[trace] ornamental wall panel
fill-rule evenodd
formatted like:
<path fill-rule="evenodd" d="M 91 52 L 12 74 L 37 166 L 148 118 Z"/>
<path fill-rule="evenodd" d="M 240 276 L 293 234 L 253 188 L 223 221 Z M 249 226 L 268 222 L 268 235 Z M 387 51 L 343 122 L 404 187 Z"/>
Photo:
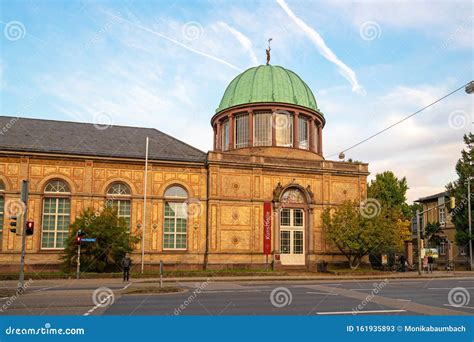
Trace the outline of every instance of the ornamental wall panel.
<path fill-rule="evenodd" d="M 220 173 L 220 181 L 221 197 L 225 198 L 242 199 L 247 199 L 251 198 L 251 175 L 240 174 L 232 173 Z"/>
<path fill-rule="evenodd" d="M 225 252 L 236 251 L 250 251 L 250 230 L 221 230 L 221 251 Z"/>
<path fill-rule="evenodd" d="M 250 227 L 251 223 L 251 206 L 249 205 L 240 204 L 240 205 L 220 205 L 221 221 L 221 225 L 227 229 L 241 229 L 241 226 Z"/>

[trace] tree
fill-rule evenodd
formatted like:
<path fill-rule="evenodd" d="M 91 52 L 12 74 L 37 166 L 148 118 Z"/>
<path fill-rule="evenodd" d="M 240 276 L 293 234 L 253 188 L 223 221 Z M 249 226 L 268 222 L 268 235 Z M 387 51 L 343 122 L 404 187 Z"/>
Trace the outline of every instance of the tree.
<path fill-rule="evenodd" d="M 473 132 L 463 136 L 463 139 L 467 147 L 461 151 L 461 157 L 456 164 L 455 170 L 458 176 L 457 180 L 448 184 L 446 188 L 450 195 L 455 197 L 456 201 L 456 206 L 454 209 L 450 208 L 448 209 L 451 215 L 451 219 L 456 229 L 456 240 L 459 246 L 466 246 L 473 237 L 469 236 L 468 227 L 468 215 L 467 198 L 468 194 L 467 183 L 468 178 L 473 176 L 474 166 L 471 164 L 474 159 L 474 136 Z M 474 218 L 474 205 L 471 205 L 471 214 Z M 474 189 L 474 181 L 471 181 L 471 189 Z M 471 201 L 474 200 L 473 191 L 471 191 Z"/>
<path fill-rule="evenodd" d="M 434 223 L 430 221 L 425 227 L 425 239 L 427 242 L 427 247 L 429 248 L 432 243 L 435 246 L 439 246 L 443 240 L 443 233 L 444 233 L 439 222 Z"/>
<path fill-rule="evenodd" d="M 378 200 L 383 207 L 400 210 L 401 213 L 406 220 L 412 218 L 410 209 L 406 202 L 406 194 L 408 187 L 406 178 L 399 179 L 390 171 L 385 171 L 385 172 L 377 174 L 375 179 L 368 184 L 368 198 L 373 198 Z"/>
<path fill-rule="evenodd" d="M 66 241 L 66 247 L 61 257 L 63 270 L 70 271 L 76 268 L 77 256 L 77 249 L 76 238 L 78 230 L 82 230 L 87 238 L 95 238 L 97 242 L 89 243 L 82 243 L 81 248 L 81 271 L 94 272 L 103 272 L 112 271 L 120 269 L 120 263 L 126 253 L 131 252 L 133 244 L 140 240 L 128 232 L 128 226 L 124 219 L 117 216 L 117 210 L 109 206 L 105 206 L 100 212 L 95 212 L 91 209 L 86 209 L 75 221 L 70 227 L 70 234 Z"/>
<path fill-rule="evenodd" d="M 357 269 L 364 257 L 371 253 L 376 253 L 397 250 L 402 248 L 404 240 L 410 235 L 409 226 L 406 222 L 398 217 L 398 213 L 392 209 L 381 208 L 377 215 L 364 216 L 363 209 L 357 202 L 346 201 L 337 208 L 326 208 L 323 212 L 322 216 L 323 226 L 328 242 L 333 245 L 348 259 L 351 269 Z"/>

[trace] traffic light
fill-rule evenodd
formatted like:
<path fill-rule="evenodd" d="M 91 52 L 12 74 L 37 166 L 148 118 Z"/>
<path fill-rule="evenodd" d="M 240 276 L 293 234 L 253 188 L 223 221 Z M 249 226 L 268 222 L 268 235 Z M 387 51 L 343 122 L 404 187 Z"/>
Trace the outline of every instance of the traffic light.
<path fill-rule="evenodd" d="M 17 219 L 19 218 L 15 215 L 11 216 L 10 217 L 10 232 L 15 233 L 16 233 L 17 229 Z"/>
<path fill-rule="evenodd" d="M 454 209 L 456 205 L 455 204 L 455 197 L 450 197 L 450 208 L 453 209 Z"/>
<path fill-rule="evenodd" d="M 34 231 L 34 222 L 29 220 L 28 222 L 27 220 L 26 227 L 26 233 L 27 237 L 29 235 L 33 235 Z"/>
<path fill-rule="evenodd" d="M 81 244 L 82 239 L 85 234 L 80 228 L 77 232 L 76 240 L 76 244 L 79 245 Z"/>

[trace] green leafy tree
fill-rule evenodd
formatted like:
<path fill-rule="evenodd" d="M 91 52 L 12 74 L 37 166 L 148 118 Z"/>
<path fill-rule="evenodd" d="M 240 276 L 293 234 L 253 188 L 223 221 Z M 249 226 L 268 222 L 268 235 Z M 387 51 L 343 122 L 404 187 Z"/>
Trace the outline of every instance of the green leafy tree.
<path fill-rule="evenodd" d="M 425 241 L 427 241 L 427 247 L 434 246 L 439 246 L 440 244 L 443 240 L 443 233 L 444 233 L 439 222 L 433 223 L 435 222 L 429 222 L 425 227 Z"/>
<path fill-rule="evenodd" d="M 456 229 L 456 240 L 459 245 L 463 246 L 468 244 L 473 237 L 468 234 L 468 208 L 467 201 L 468 197 L 467 180 L 474 175 L 474 166 L 471 164 L 474 160 L 474 133 L 469 133 L 463 137 L 466 147 L 461 152 L 461 157 L 456 164 L 455 168 L 458 178 L 457 180 L 448 184 L 446 188 L 450 195 L 455 197 L 456 201 L 456 205 L 455 209 L 449 208 L 451 219 Z M 471 207 L 471 214 L 474 218 L 474 204 Z M 471 191 L 471 201 L 474 201 L 473 191 Z M 471 181 L 471 189 L 474 189 L 474 181 Z"/>
<path fill-rule="evenodd" d="M 126 253 L 131 252 L 134 244 L 138 242 L 139 238 L 130 234 L 125 219 L 117 217 L 117 209 L 107 206 L 99 212 L 95 212 L 90 209 L 86 209 L 74 222 L 71 226 L 70 234 L 66 242 L 66 247 L 62 256 L 62 266 L 65 271 L 71 271 L 75 269 L 77 264 L 77 249 L 76 238 L 78 230 L 82 230 L 87 238 L 95 238 L 97 242 L 89 243 L 83 242 L 81 246 L 81 272 L 105 272 L 116 271 L 120 269 L 121 261 Z"/>
<path fill-rule="evenodd" d="M 328 242 L 336 248 L 348 259 L 351 269 L 357 269 L 362 261 L 362 259 L 371 253 L 375 253 L 396 250 L 402 248 L 403 243 L 409 234 L 409 224 L 405 221 L 399 218 L 398 212 L 385 208 L 381 208 L 377 215 L 366 216 L 357 202 L 346 201 L 337 208 L 326 208 L 322 213 L 323 228 Z"/>
<path fill-rule="evenodd" d="M 375 179 L 368 184 L 368 197 L 376 199 L 380 202 L 382 206 L 392 209 L 399 210 L 405 219 L 409 219 L 412 217 L 410 208 L 406 202 L 406 194 L 408 187 L 406 178 L 398 179 L 392 171 L 386 171 L 376 175 Z"/>

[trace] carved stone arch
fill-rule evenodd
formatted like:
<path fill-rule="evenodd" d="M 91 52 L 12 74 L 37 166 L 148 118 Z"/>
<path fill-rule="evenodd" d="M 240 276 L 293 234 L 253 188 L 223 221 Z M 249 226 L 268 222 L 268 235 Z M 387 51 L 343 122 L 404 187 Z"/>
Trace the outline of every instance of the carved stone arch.
<path fill-rule="evenodd" d="M 175 180 L 170 180 L 165 183 L 159 188 L 158 192 L 158 196 L 163 197 L 166 190 L 170 187 L 174 185 L 177 185 L 182 187 L 186 190 L 188 194 L 188 198 L 196 198 L 193 188 L 188 184 L 180 180 L 179 180 L 173 179 Z"/>
<path fill-rule="evenodd" d="M 47 177 L 46 177 L 39 182 L 38 183 L 36 187 L 36 191 L 39 192 L 44 193 L 44 190 L 47 184 L 52 181 L 57 180 L 61 180 L 67 183 L 70 188 L 70 194 L 73 194 L 77 192 L 77 188 L 76 185 L 72 179 L 68 177 L 61 174 L 62 175 L 51 175 Z"/>
<path fill-rule="evenodd" d="M 4 187 L 4 191 L 6 192 L 12 189 L 12 187 L 10 181 L 5 176 L 1 175 L 0 176 L 0 182 L 3 183 Z"/>
<path fill-rule="evenodd" d="M 117 183 L 123 183 L 130 187 L 131 192 L 131 196 L 137 195 L 139 193 L 138 192 L 135 186 L 130 182 L 121 178 L 114 178 L 109 180 L 102 186 L 101 190 L 101 194 L 106 195 L 107 195 L 107 191 L 112 184 Z"/>
<path fill-rule="evenodd" d="M 282 199 L 285 194 L 286 193 L 292 189 L 296 189 L 301 192 L 304 198 L 305 202 L 305 204 L 309 205 L 314 203 L 314 196 L 312 191 L 309 185 L 305 188 L 305 187 L 299 184 L 295 183 L 290 183 L 284 186 L 282 186 L 280 182 L 278 184 L 274 191 L 274 199 L 273 197 L 274 202 L 282 202 Z"/>

